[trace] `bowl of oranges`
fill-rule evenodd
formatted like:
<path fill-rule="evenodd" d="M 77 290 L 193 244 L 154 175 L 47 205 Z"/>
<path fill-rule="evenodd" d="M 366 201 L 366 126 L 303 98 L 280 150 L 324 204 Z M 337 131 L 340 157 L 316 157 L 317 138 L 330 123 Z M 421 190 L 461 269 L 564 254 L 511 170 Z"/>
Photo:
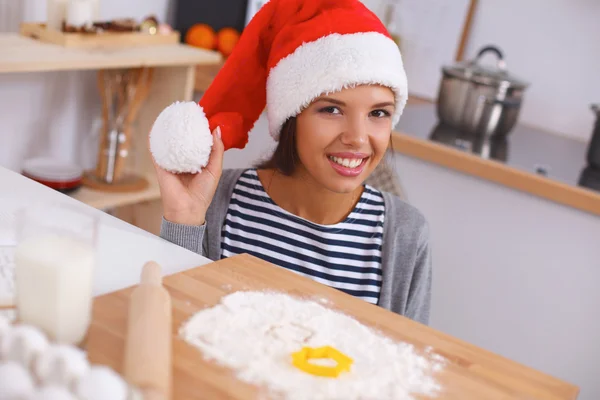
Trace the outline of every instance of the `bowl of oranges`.
<path fill-rule="evenodd" d="M 212 50 L 215 50 L 221 53 L 225 58 L 229 56 L 238 42 L 241 34 L 235 29 L 230 27 L 225 27 L 217 31 L 207 24 L 202 23 L 198 23 L 189 28 L 185 35 L 184 42 L 191 46 Z"/>

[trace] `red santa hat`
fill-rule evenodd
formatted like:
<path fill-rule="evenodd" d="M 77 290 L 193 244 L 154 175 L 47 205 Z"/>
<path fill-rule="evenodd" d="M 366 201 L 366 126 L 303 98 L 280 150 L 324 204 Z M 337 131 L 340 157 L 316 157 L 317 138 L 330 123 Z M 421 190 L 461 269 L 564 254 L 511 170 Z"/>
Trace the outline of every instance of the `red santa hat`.
<path fill-rule="evenodd" d="M 208 89 L 203 95 L 195 112 L 200 115 L 190 119 L 202 122 L 193 127 L 180 121 L 175 122 L 179 130 L 166 128 L 170 126 L 169 118 L 185 118 L 171 105 L 169 115 L 160 115 L 151 134 L 151 149 L 157 163 L 166 169 L 179 172 L 196 172 L 206 165 L 212 142 L 210 132 L 220 126 L 225 149 L 246 147 L 248 134 L 266 107 L 270 134 L 276 141 L 285 120 L 297 115 L 317 97 L 360 84 L 377 84 L 388 87 L 394 92 L 396 107 L 392 120 L 394 125 L 398 122 L 407 100 L 407 82 L 400 51 L 380 20 L 358 0 L 271 0 L 260 9 L 244 30 L 237 45 Z M 208 152 L 203 144 L 209 140 Z"/>

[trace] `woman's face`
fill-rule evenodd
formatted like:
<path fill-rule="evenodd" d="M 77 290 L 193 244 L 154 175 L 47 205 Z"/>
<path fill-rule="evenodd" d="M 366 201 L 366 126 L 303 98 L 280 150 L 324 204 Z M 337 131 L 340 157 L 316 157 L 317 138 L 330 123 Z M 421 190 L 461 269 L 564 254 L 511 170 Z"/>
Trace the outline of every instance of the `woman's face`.
<path fill-rule="evenodd" d="M 375 85 L 363 85 L 319 97 L 297 116 L 296 127 L 296 145 L 302 168 L 319 184 L 336 193 L 350 193 L 361 185 L 382 159 L 390 140 L 392 118 L 395 108 L 393 92 L 388 88 Z"/>

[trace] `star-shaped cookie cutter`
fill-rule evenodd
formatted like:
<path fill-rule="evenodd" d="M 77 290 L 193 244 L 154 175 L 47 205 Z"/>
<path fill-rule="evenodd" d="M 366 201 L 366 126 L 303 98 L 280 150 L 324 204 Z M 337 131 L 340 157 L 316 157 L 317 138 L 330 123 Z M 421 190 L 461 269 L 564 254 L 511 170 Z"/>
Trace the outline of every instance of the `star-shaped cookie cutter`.
<path fill-rule="evenodd" d="M 304 347 L 299 351 L 292 353 L 292 364 L 299 369 L 313 375 L 325 377 L 338 377 L 343 371 L 350 371 L 350 366 L 354 363 L 352 359 L 331 346 L 323 346 L 318 348 Z M 337 365 L 333 366 L 323 366 L 314 364 L 309 361 L 311 359 L 331 359 L 337 362 Z"/>

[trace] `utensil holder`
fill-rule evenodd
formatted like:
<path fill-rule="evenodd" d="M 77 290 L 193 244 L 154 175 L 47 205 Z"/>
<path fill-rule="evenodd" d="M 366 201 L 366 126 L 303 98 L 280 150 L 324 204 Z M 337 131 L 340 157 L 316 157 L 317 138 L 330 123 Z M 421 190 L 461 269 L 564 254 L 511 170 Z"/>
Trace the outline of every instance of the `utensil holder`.
<path fill-rule="evenodd" d="M 98 87 L 102 100 L 102 124 L 99 143 L 96 168 L 92 171 L 87 171 L 84 177 L 84 185 L 100 190 L 126 192 L 144 190 L 148 184 L 146 179 L 135 172 L 135 149 L 133 144 L 136 119 L 142 105 L 147 96 L 150 87 L 152 76 L 152 69 L 146 68 L 103 70 L 98 72 Z"/>

